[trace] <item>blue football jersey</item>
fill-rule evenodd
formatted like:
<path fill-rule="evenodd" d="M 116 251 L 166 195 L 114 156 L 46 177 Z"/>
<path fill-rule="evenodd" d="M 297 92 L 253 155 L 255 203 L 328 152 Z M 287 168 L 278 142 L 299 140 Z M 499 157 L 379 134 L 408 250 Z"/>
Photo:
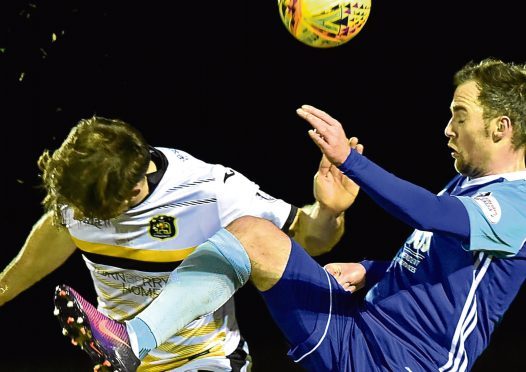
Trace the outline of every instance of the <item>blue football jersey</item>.
<path fill-rule="evenodd" d="M 368 343 L 376 348 L 376 353 L 384 358 L 387 365 L 398 366 L 408 371 L 428 370 L 457 371 L 469 370 L 476 359 L 489 343 L 491 335 L 523 284 L 526 274 L 526 172 L 517 172 L 504 175 L 491 176 L 470 180 L 459 175 L 452 180 L 442 192 L 459 198 L 468 212 L 470 223 L 470 241 L 461 241 L 458 237 L 438 232 L 415 230 L 400 249 L 382 279 L 368 291 L 357 321 L 370 339 Z M 402 347 L 414 356 L 402 367 L 399 360 L 388 360 L 397 356 L 396 349 Z"/>

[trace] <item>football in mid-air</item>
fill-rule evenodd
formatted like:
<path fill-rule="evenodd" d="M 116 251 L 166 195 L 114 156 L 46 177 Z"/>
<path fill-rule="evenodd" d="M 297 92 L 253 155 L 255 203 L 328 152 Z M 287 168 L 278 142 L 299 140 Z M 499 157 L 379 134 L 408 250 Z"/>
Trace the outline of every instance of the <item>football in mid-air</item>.
<path fill-rule="evenodd" d="M 295 38 L 307 45 L 319 48 L 327 48 L 339 46 L 347 42 L 353 38 L 361 31 L 369 16 L 371 7 L 371 0 L 278 0 L 279 11 L 281 19 L 286 27 Z"/>

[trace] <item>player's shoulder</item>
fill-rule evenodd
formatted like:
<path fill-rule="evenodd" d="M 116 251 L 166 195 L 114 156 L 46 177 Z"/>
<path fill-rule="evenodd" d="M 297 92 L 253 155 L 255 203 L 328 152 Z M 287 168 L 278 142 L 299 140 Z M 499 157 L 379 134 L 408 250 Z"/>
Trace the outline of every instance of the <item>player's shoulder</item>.
<path fill-rule="evenodd" d="M 493 223 L 500 220 L 500 215 L 507 215 L 513 217 L 506 220 L 515 222 L 522 221 L 526 221 L 526 180 L 520 179 L 505 180 L 503 179 L 498 182 L 494 182 L 484 186 L 477 190 L 470 198 L 477 204 Z"/>
<path fill-rule="evenodd" d="M 158 146 L 154 147 L 154 148 L 162 153 L 167 157 L 169 161 L 174 159 L 180 162 L 197 161 L 201 161 L 194 156 L 187 152 L 179 149 L 166 147 L 156 147 Z"/>
<path fill-rule="evenodd" d="M 209 172 L 215 165 L 215 164 L 204 161 L 198 158 L 186 151 L 174 148 L 160 147 L 154 147 L 159 151 L 160 151 L 165 155 L 168 162 L 168 166 L 172 168 L 176 168 L 179 172 L 183 169 L 190 169 L 203 172 Z"/>
<path fill-rule="evenodd" d="M 154 147 L 163 153 L 167 158 L 170 165 L 174 166 L 179 172 L 182 169 L 188 169 L 193 174 L 200 174 L 202 175 L 207 174 L 221 183 L 226 183 L 226 181 L 230 179 L 240 182 L 246 179 L 242 173 L 228 166 L 218 163 L 208 162 L 201 160 L 189 153 L 189 152 L 174 148 L 160 147 Z"/>
<path fill-rule="evenodd" d="M 470 200 L 479 205 L 487 206 L 491 208 L 500 209 L 501 205 L 513 209 L 526 210 L 526 178 L 526 172 L 516 172 L 503 175 L 487 177 L 471 180 L 467 182 L 461 183 L 460 187 L 467 189 L 464 194 L 465 200 Z"/>
<path fill-rule="evenodd" d="M 506 200 L 510 200 L 514 201 L 518 203 L 526 203 L 526 179 L 502 179 L 501 182 L 496 182 L 488 184 L 483 186 L 479 189 L 477 194 L 486 193 L 490 193 Z"/>

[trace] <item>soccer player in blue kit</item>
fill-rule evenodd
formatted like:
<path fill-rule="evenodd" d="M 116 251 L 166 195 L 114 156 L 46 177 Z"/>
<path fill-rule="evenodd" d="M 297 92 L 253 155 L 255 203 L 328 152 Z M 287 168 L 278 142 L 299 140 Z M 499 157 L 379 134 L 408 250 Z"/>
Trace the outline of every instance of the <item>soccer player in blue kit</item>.
<path fill-rule="evenodd" d="M 131 322 L 144 322 L 143 332 L 132 333 L 134 349 L 150 348 L 147 332 L 152 332 L 156 343 L 161 343 L 163 331 L 167 336 L 184 325 L 187 317 L 193 318 L 214 310 L 250 279 L 262 295 L 273 317 L 291 346 L 290 357 L 310 371 L 468 371 L 488 344 L 492 333 L 522 286 L 526 273 L 526 66 L 487 58 L 479 63 L 468 63 L 455 76 L 455 90 L 451 106 L 452 117 L 444 130 L 458 173 L 438 195 L 396 177 L 351 148 L 341 124 L 325 112 L 310 106 L 303 106 L 296 112 L 312 126 L 309 135 L 327 158 L 386 211 L 415 229 L 390 263 L 372 262 L 332 264 L 330 270 L 323 268 L 294 241 L 269 222 L 255 217 L 241 217 L 219 231 L 185 260 L 185 267 L 207 267 L 206 272 L 184 271 L 177 273 L 158 298 Z M 98 338 L 108 353 L 118 353 L 128 346 L 106 336 Z M 164 330 L 148 329 L 151 314 L 162 316 Z M 369 288 L 364 300 L 347 289 L 365 284 Z M 177 309 L 181 298 L 191 299 L 198 305 Z M 90 326 L 98 321 L 92 310 L 84 308 L 81 300 L 80 311 L 89 312 Z M 117 324 L 112 324 L 114 331 L 122 337 Z"/>

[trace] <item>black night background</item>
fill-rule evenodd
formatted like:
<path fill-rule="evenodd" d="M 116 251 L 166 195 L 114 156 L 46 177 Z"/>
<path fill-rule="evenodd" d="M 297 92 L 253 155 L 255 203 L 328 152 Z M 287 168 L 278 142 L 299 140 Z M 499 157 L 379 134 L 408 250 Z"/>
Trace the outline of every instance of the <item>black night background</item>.
<path fill-rule="evenodd" d="M 367 156 L 396 175 L 437 193 L 455 173 L 443 130 L 449 118 L 453 73 L 468 61 L 491 57 L 518 62 L 526 61 L 524 14 L 520 1 L 505 0 L 490 2 L 472 0 L 441 2 L 372 0 L 371 14 L 363 30 L 347 44 L 331 49 L 314 49 L 294 39 L 280 21 L 276 0 L 232 2 L 134 1 L 2 1 L 0 13 L 3 35 L 0 55 L 2 76 L 3 186 L 4 243 L 0 253 L 0 268 L 5 267 L 17 254 L 31 228 L 42 212 L 36 160 L 44 149 L 56 149 L 78 119 L 98 115 L 123 119 L 140 129 L 151 145 L 180 148 L 207 162 L 228 165 L 258 183 L 265 192 L 299 206 L 313 202 L 312 181 L 321 153 L 307 136 L 308 125 L 294 113 L 301 104 L 309 103 L 326 111 L 342 122 L 348 135 L 359 136 Z M 52 291 L 59 282 L 69 284 L 94 303 L 94 290 L 80 254 L 76 254 L 61 267 L 0 309 L 2 344 L 1 371 L 91 371 L 89 358 L 64 337 L 53 314 Z M 412 229 L 390 217 L 362 192 L 354 206 L 347 212 L 345 237 L 331 253 L 318 258 L 319 262 L 390 259 Z M 252 352 L 255 372 L 280 371 L 301 371 L 286 357 L 287 347 L 256 290 L 250 284 L 236 294 L 238 321 Z M 474 372 L 526 370 L 524 327 L 526 304 L 523 289 L 497 329 L 488 348 L 475 365 Z"/>

